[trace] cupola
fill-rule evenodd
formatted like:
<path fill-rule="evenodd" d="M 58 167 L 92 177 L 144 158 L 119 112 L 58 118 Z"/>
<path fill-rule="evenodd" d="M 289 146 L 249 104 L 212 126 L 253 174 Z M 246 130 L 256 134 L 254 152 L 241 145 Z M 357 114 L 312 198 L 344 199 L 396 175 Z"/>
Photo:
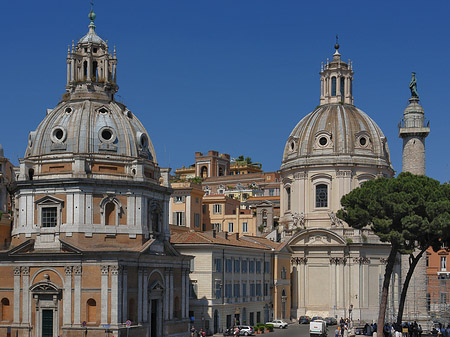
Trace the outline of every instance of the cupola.
<path fill-rule="evenodd" d="M 342 103 L 353 104 L 352 88 L 353 76 L 352 62 L 345 63 L 341 59 L 341 55 L 339 52 L 339 46 L 337 37 L 336 36 L 335 52 L 332 61 L 327 60 L 325 66 L 322 61 L 320 76 L 321 74 L 321 88 L 320 105 L 335 103 Z"/>

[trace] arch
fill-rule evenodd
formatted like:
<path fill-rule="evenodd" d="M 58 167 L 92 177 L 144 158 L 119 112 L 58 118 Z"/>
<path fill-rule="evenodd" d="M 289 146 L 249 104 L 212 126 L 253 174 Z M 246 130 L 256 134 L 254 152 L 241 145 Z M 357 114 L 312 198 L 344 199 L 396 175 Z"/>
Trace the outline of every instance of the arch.
<path fill-rule="evenodd" d="M 153 269 L 148 276 L 147 281 L 148 284 L 151 281 L 149 280 L 155 279 L 155 280 L 152 284 L 152 286 L 154 282 L 158 282 L 160 283 L 162 288 L 164 288 L 164 278 L 163 274 L 160 270 L 156 269 Z M 159 276 L 159 279 L 157 279 L 152 275 L 157 274 L 159 274 L 156 276 Z M 151 289 L 151 287 L 148 287 L 148 289 Z"/>
<path fill-rule="evenodd" d="M 97 305 L 95 300 L 91 298 L 87 300 L 86 305 L 86 321 L 90 323 L 96 323 L 97 321 Z"/>
<path fill-rule="evenodd" d="M 345 91 L 345 79 L 346 78 L 342 77 L 340 79 L 340 93 L 342 101 L 344 99 Z"/>
<path fill-rule="evenodd" d="M 120 223 L 120 217 L 122 216 L 123 210 L 122 206 L 119 200 L 114 196 L 110 195 L 101 200 L 100 204 L 101 222 L 102 225 L 107 225 L 118 226 Z"/>
<path fill-rule="evenodd" d="M 30 283 L 33 284 L 37 276 L 42 273 L 46 271 L 51 271 L 55 273 L 60 279 L 61 284 L 64 284 L 64 279 L 62 275 L 55 269 L 50 267 L 45 267 L 41 269 L 40 269 L 33 274 L 30 279 Z M 54 282 L 51 283 L 55 284 Z M 30 288 L 31 290 L 31 287 Z"/>
<path fill-rule="evenodd" d="M 290 239 L 287 244 L 288 247 L 298 245 L 302 246 L 306 246 L 311 245 L 305 241 L 305 238 L 312 236 L 320 236 L 329 238 L 329 241 L 331 245 L 345 246 L 347 244 L 344 238 L 337 234 L 333 231 L 325 228 L 309 228 L 299 232 Z M 304 244 L 300 243 L 304 241 L 306 242 Z"/>
<path fill-rule="evenodd" d="M 11 311 L 11 307 L 9 299 L 5 297 L 4 299 L 3 297 L 0 303 L 0 321 L 11 321 L 12 319 Z"/>
<path fill-rule="evenodd" d="M 203 178 L 207 178 L 208 176 L 208 168 L 206 166 L 202 166 L 200 170 L 200 177 Z"/>
<path fill-rule="evenodd" d="M 162 227 L 163 211 L 161 206 L 159 202 L 155 200 L 150 200 L 149 203 L 148 209 L 149 231 L 154 233 L 158 233 L 162 231 Z"/>

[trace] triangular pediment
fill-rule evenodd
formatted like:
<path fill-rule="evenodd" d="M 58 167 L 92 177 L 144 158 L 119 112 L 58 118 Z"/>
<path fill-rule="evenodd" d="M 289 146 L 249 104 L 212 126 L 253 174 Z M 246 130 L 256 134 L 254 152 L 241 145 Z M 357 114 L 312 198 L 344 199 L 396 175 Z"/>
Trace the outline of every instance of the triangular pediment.
<path fill-rule="evenodd" d="M 49 205 L 53 204 L 58 205 L 62 205 L 64 204 L 64 200 L 59 199 L 52 196 L 45 196 L 35 201 L 36 204 L 39 205 L 44 205 L 42 204 Z"/>

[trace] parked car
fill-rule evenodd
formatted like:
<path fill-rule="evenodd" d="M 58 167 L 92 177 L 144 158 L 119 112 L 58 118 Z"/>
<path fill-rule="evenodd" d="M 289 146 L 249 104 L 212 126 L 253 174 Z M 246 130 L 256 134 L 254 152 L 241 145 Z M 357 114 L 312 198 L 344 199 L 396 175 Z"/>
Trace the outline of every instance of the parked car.
<path fill-rule="evenodd" d="M 333 317 L 327 317 L 324 319 L 327 325 L 328 326 L 337 325 L 337 320 Z"/>
<path fill-rule="evenodd" d="M 288 323 L 281 320 L 274 320 L 270 322 L 266 322 L 265 324 L 271 324 L 275 327 L 273 328 L 287 328 L 288 324 Z"/>
<path fill-rule="evenodd" d="M 314 316 L 313 318 L 312 316 L 311 322 L 313 322 L 317 320 L 322 320 L 324 319 L 320 316 Z"/>
<path fill-rule="evenodd" d="M 255 330 L 250 326 L 239 325 L 238 327 L 239 329 L 239 335 L 248 336 L 254 335 L 255 334 Z"/>
<path fill-rule="evenodd" d="M 311 318 L 308 316 L 300 316 L 299 320 L 299 324 L 309 324 L 311 322 Z"/>

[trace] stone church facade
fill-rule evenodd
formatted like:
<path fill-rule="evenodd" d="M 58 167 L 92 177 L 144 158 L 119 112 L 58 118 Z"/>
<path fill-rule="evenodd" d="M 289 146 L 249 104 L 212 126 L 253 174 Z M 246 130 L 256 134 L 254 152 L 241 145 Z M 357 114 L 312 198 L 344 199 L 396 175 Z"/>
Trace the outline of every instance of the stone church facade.
<path fill-rule="evenodd" d="M 332 59 L 322 66 L 320 105 L 297 124 L 289 136 L 285 146 L 281 168 L 280 205 L 281 236 L 292 252 L 291 268 L 292 278 L 292 317 L 303 315 L 337 316 L 370 321 L 377 317 L 379 305 L 379 291 L 384 272 L 389 246 L 380 242 L 369 229 L 357 230 L 349 227 L 335 216 L 340 207 L 340 198 L 367 180 L 381 176 L 391 177 L 394 173 L 390 160 L 387 141 L 381 130 L 371 118 L 353 104 L 353 74 L 352 63 L 342 62 L 338 43 Z M 390 302 L 390 309 L 398 305 L 400 266 L 398 262 L 393 275 Z"/>
<path fill-rule="evenodd" d="M 14 224 L 12 229 L 10 246 L 0 251 L 0 335 L 43 337 L 69 336 L 105 336 L 106 331 L 115 336 L 168 336 L 187 336 L 189 328 L 189 310 L 188 295 L 190 258 L 179 254 L 169 243 L 168 209 L 171 190 L 165 183 L 168 172 L 158 167 L 154 149 L 147 132 L 136 116 L 124 105 L 115 101 L 114 96 L 118 89 L 116 78 L 117 59 L 115 50 L 111 53 L 107 44 L 95 32 L 95 14 L 91 10 L 89 32 L 68 50 L 66 92 L 59 104 L 46 115 L 35 131 L 30 132 L 25 156 L 20 161 L 20 173 L 13 189 Z"/>

